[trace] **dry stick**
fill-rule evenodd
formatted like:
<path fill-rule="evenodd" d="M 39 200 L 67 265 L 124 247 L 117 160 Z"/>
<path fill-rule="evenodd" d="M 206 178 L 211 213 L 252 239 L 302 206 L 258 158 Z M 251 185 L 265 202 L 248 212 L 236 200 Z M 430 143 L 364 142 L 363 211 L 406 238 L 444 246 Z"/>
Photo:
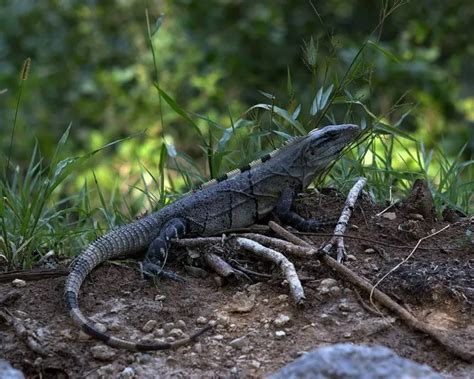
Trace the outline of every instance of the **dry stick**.
<path fill-rule="evenodd" d="M 254 253 L 258 256 L 267 260 L 269 260 L 279 266 L 288 282 L 293 299 L 297 305 L 303 304 L 305 298 L 304 291 L 293 264 L 282 254 L 272 249 L 265 247 L 255 241 L 245 238 L 240 237 L 236 238 L 237 244 L 241 247 Z"/>
<path fill-rule="evenodd" d="M 361 277 L 326 254 L 319 257 L 320 260 L 350 282 L 368 293 L 373 292 L 373 298 L 398 315 L 407 325 L 415 330 L 423 332 L 436 340 L 450 352 L 460 358 L 469 362 L 474 362 L 474 352 L 466 351 L 460 346 L 438 329 L 428 324 L 421 322 L 406 310 L 381 291 L 373 287 L 371 283 L 366 279 Z M 274 232 L 280 236 L 295 244 L 308 247 L 308 249 L 312 249 L 311 245 L 288 231 L 279 225 L 271 221 L 269 225 Z"/>
<path fill-rule="evenodd" d="M 219 276 L 224 277 L 228 277 L 232 275 L 236 275 L 236 273 L 234 269 L 224 260 L 220 257 L 214 254 L 210 253 L 204 253 L 203 257 L 206 264 L 216 272 Z"/>
<path fill-rule="evenodd" d="M 337 258 L 337 262 L 342 262 L 346 254 L 344 243 L 344 234 L 354 207 L 356 201 L 362 189 L 367 181 L 364 177 L 360 177 L 349 192 L 339 219 L 334 231 L 334 235 L 330 241 L 322 249 L 327 255 L 333 248 L 336 244 Z"/>
<path fill-rule="evenodd" d="M 23 279 L 28 281 L 45 279 L 63 276 L 70 274 L 68 269 L 61 268 L 59 269 L 49 269 L 31 270 L 25 271 L 23 270 L 6 272 L 4 273 L 0 273 L 0 283 L 9 282 L 15 279 Z"/>

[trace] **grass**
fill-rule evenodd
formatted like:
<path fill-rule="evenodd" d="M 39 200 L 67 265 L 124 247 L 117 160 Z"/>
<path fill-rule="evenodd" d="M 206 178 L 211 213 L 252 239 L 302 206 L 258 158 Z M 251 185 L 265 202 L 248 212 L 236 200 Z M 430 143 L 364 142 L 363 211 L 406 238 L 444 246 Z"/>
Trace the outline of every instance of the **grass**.
<path fill-rule="evenodd" d="M 205 171 L 212 178 L 252 160 L 278 146 L 285 140 L 325 124 L 349 122 L 361 125 L 365 128 L 364 140 L 345 154 L 318 184 L 335 186 L 346 192 L 357 176 L 365 176 L 368 180 L 368 187 L 378 201 L 395 201 L 408 193 L 415 178 L 426 178 L 429 182 L 438 212 L 447 205 L 471 215 L 473 210 L 474 161 L 461 161 L 462 151 L 454 158 L 447 157 L 441 150 L 429 150 L 399 129 L 405 114 L 396 122 L 390 123 L 385 115 L 374 115 L 363 101 L 354 95 L 358 80 L 371 74 L 370 67 L 363 64 L 365 48 L 375 46 L 378 53 L 389 54 L 371 40 L 364 44 L 342 76 L 331 70 L 330 60 L 323 62 L 317 53 L 317 45 L 311 40 L 306 46 L 306 59 L 316 88 L 313 99 L 299 102 L 288 70 L 288 100 L 281 102 L 274 95 L 262 92 L 262 96 L 268 101 L 251 106 L 243 118 L 233 119 L 230 114 L 227 126 L 219 125 L 203 115 L 191 114 L 184 109 L 160 86 L 155 64 L 155 87 L 160 100 L 160 108 L 166 104 L 191 127 L 202 150 L 206 168 L 175 148 L 163 132 L 157 167 L 153 169 L 146 163 L 137 162 L 140 172 L 138 178 L 128 178 L 128 191 L 123 191 L 119 178 L 112 190 L 104 190 L 100 178 L 94 172 L 92 183 L 84 179 L 82 186 L 77 186 L 77 176 L 81 168 L 92 156 L 113 145 L 124 142 L 120 140 L 78 157 L 62 157 L 62 151 L 68 141 L 69 127 L 58 143 L 53 157 L 42 157 L 36 145 L 33 150 L 28 167 L 20 167 L 8 159 L 7 164 L 1 168 L 0 185 L 0 261 L 5 269 L 29 268 L 51 249 L 60 256 L 74 256 L 92 239 L 109 229 L 129 221 L 140 211 L 159 209 L 193 186 L 208 179 Z M 20 106 L 24 80 L 22 78 L 11 136 L 13 142 L 16 119 Z M 153 29 L 148 25 L 150 47 L 154 58 L 153 37 L 161 24 L 161 18 Z M 14 151 L 14 144 L 10 144 L 10 151 Z"/>

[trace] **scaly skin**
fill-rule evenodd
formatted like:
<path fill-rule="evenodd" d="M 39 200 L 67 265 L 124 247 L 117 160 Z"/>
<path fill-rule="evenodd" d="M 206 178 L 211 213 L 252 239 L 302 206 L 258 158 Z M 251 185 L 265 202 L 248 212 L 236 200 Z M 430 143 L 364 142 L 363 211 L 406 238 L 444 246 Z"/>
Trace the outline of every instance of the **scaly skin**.
<path fill-rule="evenodd" d="M 73 320 L 85 332 L 110 346 L 135 351 L 163 350 L 177 347 L 187 343 L 209 329 L 208 327 L 198 331 L 189 337 L 172 343 L 135 343 L 107 335 L 97 330 L 80 311 L 78 301 L 80 288 L 87 275 L 97 266 L 106 260 L 148 249 L 143 266 L 146 271 L 157 274 L 168 251 L 171 239 L 186 236 L 204 236 L 216 234 L 229 229 L 246 227 L 267 216 L 274 210 L 287 222 L 294 220 L 297 225 L 311 229 L 317 226 L 314 220 L 305 220 L 289 211 L 294 194 L 306 188 L 315 177 L 326 171 L 331 162 L 338 158 L 344 147 L 356 140 L 360 132 L 359 126 L 351 125 L 335 125 L 312 131 L 305 136 L 296 138 L 279 149 L 240 169 L 231 172 L 217 180 L 213 180 L 159 211 L 132 223 L 111 231 L 90 244 L 87 248 L 76 260 L 66 281 L 65 290 L 66 305 Z"/>

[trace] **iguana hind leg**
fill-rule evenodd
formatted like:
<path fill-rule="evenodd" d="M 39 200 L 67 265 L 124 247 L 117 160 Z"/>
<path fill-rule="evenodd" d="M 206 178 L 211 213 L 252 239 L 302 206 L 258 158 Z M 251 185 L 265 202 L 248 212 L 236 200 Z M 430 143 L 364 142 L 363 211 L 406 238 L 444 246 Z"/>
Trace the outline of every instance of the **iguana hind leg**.
<path fill-rule="evenodd" d="M 273 212 L 282 222 L 291 226 L 302 232 L 311 232 L 316 231 L 327 225 L 335 225 L 338 220 L 322 219 L 306 219 L 295 212 L 291 210 L 296 194 L 296 189 L 289 187 L 282 191 L 277 204 Z"/>
<path fill-rule="evenodd" d="M 175 218 L 168 221 L 163 227 L 158 235 L 149 246 L 144 260 L 141 265 L 142 273 L 148 276 L 155 277 L 160 275 L 179 282 L 184 282 L 184 279 L 175 273 L 163 269 L 166 262 L 171 240 L 180 238 L 186 235 L 187 231 L 187 222 L 179 218 Z"/>

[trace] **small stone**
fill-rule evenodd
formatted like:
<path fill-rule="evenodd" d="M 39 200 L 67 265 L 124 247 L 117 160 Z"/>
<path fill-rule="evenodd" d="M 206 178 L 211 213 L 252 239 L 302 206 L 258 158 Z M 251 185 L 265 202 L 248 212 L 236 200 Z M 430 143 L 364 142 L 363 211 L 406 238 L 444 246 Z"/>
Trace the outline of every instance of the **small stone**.
<path fill-rule="evenodd" d="M 142 331 L 146 333 L 148 333 L 152 332 L 155 328 L 157 324 L 157 321 L 155 320 L 150 320 L 145 323 L 146 324 L 142 327 Z"/>
<path fill-rule="evenodd" d="M 263 284 L 262 282 L 259 282 L 248 286 L 246 290 L 251 294 L 253 294 L 257 295 L 261 293 L 261 289 Z"/>
<path fill-rule="evenodd" d="M 352 337 L 352 334 L 349 332 L 347 332 L 343 334 L 343 337 L 346 338 L 347 338 L 347 339 Z"/>
<path fill-rule="evenodd" d="M 195 352 L 200 354 L 200 352 L 201 354 L 203 350 L 202 345 L 200 342 L 197 342 L 194 346 L 194 348 Z"/>
<path fill-rule="evenodd" d="M 166 295 L 159 294 L 155 296 L 154 300 L 157 301 L 164 301 L 166 299 Z"/>
<path fill-rule="evenodd" d="M 184 332 L 180 329 L 178 328 L 174 328 L 170 330 L 168 334 L 169 336 L 177 338 L 180 338 L 184 336 Z"/>
<path fill-rule="evenodd" d="M 340 287 L 336 286 L 334 286 L 328 289 L 330 290 L 328 291 L 333 297 L 337 297 L 341 295 L 342 291 Z"/>
<path fill-rule="evenodd" d="M 212 339 L 219 341 L 224 339 L 224 336 L 220 334 L 217 334 L 213 336 L 212 335 Z"/>
<path fill-rule="evenodd" d="M 284 314 L 279 314 L 273 321 L 274 325 L 278 327 L 280 327 L 286 324 L 290 321 L 290 317 L 288 315 Z"/>
<path fill-rule="evenodd" d="M 208 321 L 205 317 L 201 316 L 199 316 L 196 320 L 196 324 L 201 325 L 207 324 L 208 322 Z"/>
<path fill-rule="evenodd" d="M 175 342 L 176 339 L 172 336 L 168 336 L 167 338 L 166 336 L 166 342 L 171 343 Z"/>
<path fill-rule="evenodd" d="M 383 214 L 382 213 L 382 217 L 384 217 L 386 219 L 391 220 L 395 220 L 396 218 L 397 217 L 395 212 L 387 212 Z"/>
<path fill-rule="evenodd" d="M 186 325 L 185 321 L 181 320 L 178 320 L 176 324 L 177 327 L 182 329 L 186 329 L 187 327 L 187 323 Z"/>
<path fill-rule="evenodd" d="M 250 363 L 251 366 L 257 369 L 259 369 L 261 367 L 261 363 L 255 360 L 251 360 Z"/>
<path fill-rule="evenodd" d="M 12 282 L 13 287 L 19 288 L 27 286 L 26 285 L 26 281 L 25 281 L 21 279 L 14 279 Z"/>
<path fill-rule="evenodd" d="M 416 213 L 409 213 L 408 216 L 409 219 L 417 221 L 423 221 L 424 219 L 423 215 Z"/>
<path fill-rule="evenodd" d="M 163 337 L 165 333 L 165 330 L 162 328 L 158 328 L 160 329 L 156 329 L 153 334 L 155 335 L 153 336 L 159 337 Z"/>
<path fill-rule="evenodd" d="M 209 274 L 208 272 L 203 269 L 197 267 L 185 265 L 184 267 L 188 274 L 194 277 L 199 278 L 206 278 Z"/>
<path fill-rule="evenodd" d="M 16 310 L 15 313 L 16 316 L 22 319 L 24 319 L 28 318 L 28 314 L 25 312 L 20 310 Z"/>
<path fill-rule="evenodd" d="M 229 344 L 232 347 L 239 350 L 243 348 L 247 342 L 247 338 L 246 336 L 242 336 L 231 341 Z"/>
<path fill-rule="evenodd" d="M 347 261 L 356 261 L 357 259 L 358 258 L 354 255 L 350 254 L 348 254 L 346 258 L 347 258 Z"/>
<path fill-rule="evenodd" d="M 78 339 L 81 341 L 85 341 L 91 339 L 91 336 L 90 336 L 81 330 L 79 333 Z"/>
<path fill-rule="evenodd" d="M 116 319 L 113 320 L 107 324 L 107 326 L 108 330 L 113 331 L 118 331 L 122 329 L 122 327 L 118 320 Z"/>
<path fill-rule="evenodd" d="M 320 283 L 320 286 L 329 287 L 327 288 L 335 286 L 338 284 L 337 280 L 336 280 L 332 278 L 324 278 L 326 279 L 322 279 Z"/>
<path fill-rule="evenodd" d="M 338 306 L 339 310 L 345 312 L 347 312 L 351 310 L 351 308 L 348 303 L 344 302 L 341 302 Z"/>
<path fill-rule="evenodd" d="M 217 321 L 215 320 L 211 320 L 208 322 L 209 326 L 214 327 L 217 325 Z"/>
<path fill-rule="evenodd" d="M 282 303 L 288 301 L 289 296 L 285 294 L 280 294 L 282 295 L 277 296 L 277 299 L 278 303 Z"/>
<path fill-rule="evenodd" d="M 281 339 L 285 337 L 286 335 L 285 331 L 279 330 L 277 331 L 275 331 L 275 336 L 277 339 Z"/>
<path fill-rule="evenodd" d="M 230 308 L 232 312 L 241 313 L 245 313 L 249 312 L 254 308 L 255 304 L 255 295 L 253 294 L 248 294 L 238 291 L 233 295 L 232 299 L 232 303 L 230 304 Z"/>
<path fill-rule="evenodd" d="M 376 250 L 372 248 L 368 248 L 364 250 L 364 253 L 368 254 L 372 254 L 376 253 Z"/>
<path fill-rule="evenodd" d="M 122 370 L 119 374 L 119 378 L 122 379 L 127 379 L 134 378 L 135 376 L 135 372 L 132 367 L 126 367 L 126 368 Z"/>
<path fill-rule="evenodd" d="M 176 325 L 172 322 L 168 322 L 163 325 L 163 329 L 168 332 L 174 328 L 175 326 Z"/>
<path fill-rule="evenodd" d="M 115 350 L 114 350 L 107 346 L 103 345 L 96 345 L 90 349 L 92 355 L 95 359 L 103 361 L 109 361 L 113 360 L 116 354 Z"/>
<path fill-rule="evenodd" d="M 224 312 L 220 312 L 216 315 L 217 323 L 224 326 L 225 326 L 229 324 L 230 320 L 229 316 L 225 313 Z"/>

